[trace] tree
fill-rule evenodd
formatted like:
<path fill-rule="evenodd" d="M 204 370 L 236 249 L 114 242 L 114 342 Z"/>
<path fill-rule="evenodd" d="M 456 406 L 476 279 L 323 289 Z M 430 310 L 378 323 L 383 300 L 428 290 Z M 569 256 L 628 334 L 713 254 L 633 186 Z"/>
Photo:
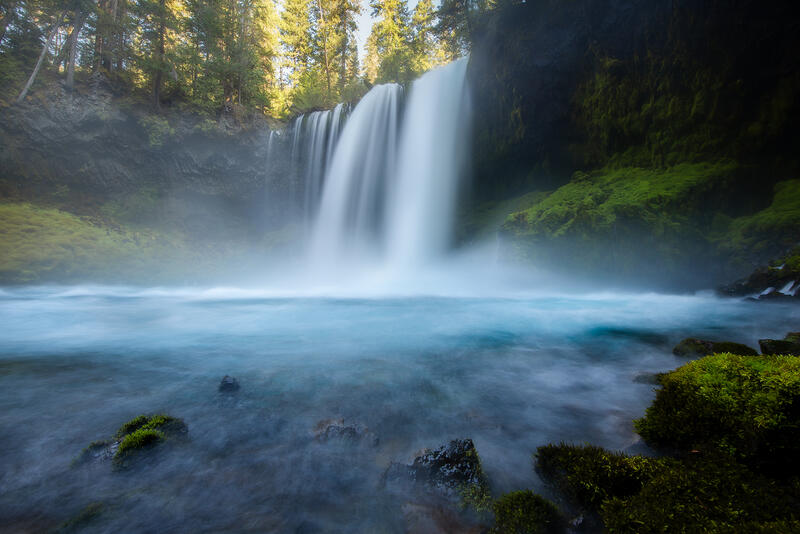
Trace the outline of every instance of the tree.
<path fill-rule="evenodd" d="M 23 89 L 20 93 L 16 100 L 17 104 L 23 102 L 36 78 L 39 72 L 45 57 L 57 32 L 63 21 L 65 13 L 61 6 L 51 4 L 48 6 L 52 15 L 49 17 L 45 15 L 44 19 L 50 21 L 50 28 L 46 39 L 43 44 L 42 49 L 34 68 Z"/>
<path fill-rule="evenodd" d="M 305 70 L 309 69 L 312 51 L 312 28 L 310 16 L 310 0 L 285 0 L 280 23 L 280 33 L 284 54 L 288 60 L 289 66 L 288 76 L 290 84 L 296 84 Z"/>
<path fill-rule="evenodd" d="M 431 0 L 419 0 L 413 12 L 411 23 L 412 28 L 411 53 L 411 64 L 413 72 L 418 75 L 428 70 L 435 64 L 436 60 L 434 54 L 435 47 L 434 26 L 434 21 L 435 15 Z"/>
<path fill-rule="evenodd" d="M 380 19 L 372 26 L 371 37 L 373 41 L 374 53 L 377 57 L 378 65 L 377 80 L 383 82 L 407 82 L 414 76 L 410 65 L 409 44 L 410 46 L 409 19 L 406 0 L 371 0 L 372 15 Z"/>
<path fill-rule="evenodd" d="M 150 78 L 152 99 L 154 107 L 159 110 L 161 103 L 161 93 L 165 75 L 173 72 L 167 53 L 167 49 L 172 43 L 168 33 L 178 27 L 178 21 L 174 4 L 174 0 L 136 0 L 132 7 L 139 22 L 140 30 L 140 35 L 137 60 L 142 70 Z"/>

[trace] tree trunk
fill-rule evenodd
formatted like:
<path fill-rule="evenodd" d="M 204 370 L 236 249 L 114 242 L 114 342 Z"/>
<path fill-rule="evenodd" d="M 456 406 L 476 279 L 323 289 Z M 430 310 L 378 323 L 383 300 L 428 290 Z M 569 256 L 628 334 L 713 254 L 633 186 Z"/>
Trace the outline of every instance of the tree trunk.
<path fill-rule="evenodd" d="M 324 61 L 326 80 L 328 101 L 331 101 L 331 88 L 330 69 L 328 53 L 327 32 L 324 13 L 321 0 L 317 0 L 317 5 L 319 10 L 322 32 L 323 43 Z"/>
<path fill-rule="evenodd" d="M 29 90 L 36 78 L 52 41 L 57 31 L 61 24 L 64 14 L 63 12 L 58 15 L 43 47 L 34 69 L 21 93 L 16 100 L 17 103 L 22 103 L 24 100 Z"/>
<path fill-rule="evenodd" d="M 90 13 L 81 10 L 77 15 L 77 18 L 68 39 L 68 56 L 66 72 L 66 80 L 65 85 L 68 91 L 72 91 L 74 84 L 74 73 L 77 51 L 78 38 L 84 24 Z"/>
<path fill-rule="evenodd" d="M 160 0 L 159 4 L 160 8 L 160 15 L 158 39 L 157 56 L 158 62 L 156 71 L 153 82 L 153 99 L 155 108 L 160 110 L 160 92 L 163 79 L 163 73 L 165 50 L 166 17 L 165 8 L 166 10 L 165 0 Z"/>

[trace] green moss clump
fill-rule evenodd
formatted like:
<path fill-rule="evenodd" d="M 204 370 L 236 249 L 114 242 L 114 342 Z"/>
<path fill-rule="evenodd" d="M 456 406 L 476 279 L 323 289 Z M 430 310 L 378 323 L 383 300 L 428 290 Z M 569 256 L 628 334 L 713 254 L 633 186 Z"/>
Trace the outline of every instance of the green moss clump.
<path fill-rule="evenodd" d="M 113 461 L 116 466 L 120 466 L 136 451 L 153 446 L 165 439 L 164 433 L 157 430 L 140 428 L 131 433 L 126 435 L 121 441 L 114 456 Z"/>
<path fill-rule="evenodd" d="M 797 473 L 800 469 L 800 357 L 788 356 L 744 356 L 725 353 L 708 356 L 689 363 L 663 376 L 661 380 L 662 387 L 643 418 L 635 421 L 635 428 L 649 444 L 681 451 L 714 449 L 734 454 L 737 458 L 788 473 Z"/>
<path fill-rule="evenodd" d="M 75 516 L 61 524 L 61 526 L 55 531 L 59 534 L 64 534 L 81 531 L 103 513 L 105 509 L 105 505 L 101 502 L 95 502 L 88 505 Z"/>
<path fill-rule="evenodd" d="M 537 448 L 536 469 L 546 478 L 554 482 L 558 488 L 578 504 L 596 511 L 602 502 L 612 497 L 626 497 L 636 494 L 669 460 L 627 455 L 608 451 L 602 448 L 590 445 L 578 446 L 562 443 L 558 445 L 548 445 Z"/>
<path fill-rule="evenodd" d="M 728 458 L 701 457 L 670 465 L 666 465 L 645 484 L 640 492 L 627 498 L 613 497 L 601 505 L 601 516 L 607 531 L 624 533 L 659 532 L 753 532 L 742 525 L 751 521 L 754 525 L 779 520 L 794 520 L 795 503 L 791 496 L 774 482 L 756 474 Z"/>
<path fill-rule="evenodd" d="M 118 431 L 116 435 L 119 438 L 121 438 L 131 433 L 132 433 L 146 425 L 150 419 L 147 415 L 139 415 L 122 425 Z"/>
<path fill-rule="evenodd" d="M 554 504 L 529 490 L 506 493 L 491 506 L 495 517 L 495 527 L 490 531 L 494 534 L 553 534 L 565 532 L 565 523 L 558 509 Z"/>
<path fill-rule="evenodd" d="M 166 415 L 160 414 L 151 416 L 139 415 L 122 425 L 115 436 L 118 444 L 112 460 L 114 467 L 118 469 L 127 467 L 137 452 L 152 447 L 170 439 L 183 437 L 188 430 L 186 424 L 180 419 Z"/>

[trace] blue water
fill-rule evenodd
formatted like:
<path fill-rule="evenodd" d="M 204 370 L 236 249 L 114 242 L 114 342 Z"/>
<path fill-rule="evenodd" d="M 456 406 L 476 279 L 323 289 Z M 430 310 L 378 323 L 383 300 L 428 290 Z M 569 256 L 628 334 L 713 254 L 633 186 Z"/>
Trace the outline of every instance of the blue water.
<path fill-rule="evenodd" d="M 403 532 L 409 529 L 405 505 L 418 497 L 385 490 L 379 481 L 390 461 L 410 461 L 418 450 L 468 436 L 474 440 L 495 495 L 522 487 L 549 493 L 532 469 L 531 453 L 540 445 L 555 441 L 590 442 L 610 448 L 647 452 L 633 431 L 631 419 L 641 416 L 654 395 L 653 386 L 636 380 L 637 375 L 673 369 L 685 361 L 670 354 L 673 345 L 687 335 L 757 345 L 757 338 L 781 337 L 798 326 L 798 307 L 689 296 L 598 294 L 586 296 L 507 298 L 276 298 L 255 291 L 86 287 L 6 289 L 0 295 L 0 516 L 9 531 L 48 531 L 95 500 L 106 503 L 106 512 L 87 526 L 86 532 L 150 531 L 169 532 Z M 189 443 L 159 455 L 151 466 L 119 474 L 102 462 L 74 468 L 70 463 L 89 442 L 111 436 L 123 421 L 142 413 L 164 412 L 183 418 L 189 426 Z M 378 445 L 315 441 L 312 429 L 316 423 L 333 417 L 361 425 L 379 439 Z M 239 379 L 242 389 L 232 397 L 217 393 L 218 382 L 226 373 Z"/>

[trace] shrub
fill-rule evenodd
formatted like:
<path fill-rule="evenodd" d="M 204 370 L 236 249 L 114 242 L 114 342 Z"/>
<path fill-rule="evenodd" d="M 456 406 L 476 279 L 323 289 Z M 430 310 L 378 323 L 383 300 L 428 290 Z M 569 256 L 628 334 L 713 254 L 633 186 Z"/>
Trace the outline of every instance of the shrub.
<path fill-rule="evenodd" d="M 565 528 L 563 519 L 554 504 L 529 490 L 506 493 L 491 506 L 495 516 L 495 526 L 492 530 L 492 534 L 547 534 L 564 532 Z"/>
<path fill-rule="evenodd" d="M 728 457 L 710 458 L 705 456 L 665 466 L 646 483 L 640 492 L 627 498 L 613 497 L 601 506 L 601 516 L 607 530 L 611 532 L 715 532 L 722 531 L 739 532 L 768 531 L 766 522 L 794 519 L 795 504 L 789 495 L 773 482 L 753 473 Z M 789 532 L 798 530 L 773 530 L 773 532 Z M 743 528 L 745 523 L 751 523 L 753 528 Z"/>
<path fill-rule="evenodd" d="M 578 446 L 561 443 L 560 445 L 548 445 L 537 448 L 536 467 L 541 474 L 552 481 L 568 496 L 579 504 L 596 511 L 603 501 L 612 497 L 626 497 L 636 494 L 669 460 L 627 455 L 608 451 L 602 448 L 590 445 Z"/>
<path fill-rule="evenodd" d="M 800 356 L 744 356 L 725 353 L 706 357 L 689 363 L 661 377 L 662 388 L 657 393 L 653 404 L 647 409 L 645 417 L 635 421 L 636 429 L 646 441 L 656 446 L 685 451 L 691 449 L 717 449 L 733 454 L 740 459 L 775 468 L 788 474 L 797 472 L 800 465 Z"/>

